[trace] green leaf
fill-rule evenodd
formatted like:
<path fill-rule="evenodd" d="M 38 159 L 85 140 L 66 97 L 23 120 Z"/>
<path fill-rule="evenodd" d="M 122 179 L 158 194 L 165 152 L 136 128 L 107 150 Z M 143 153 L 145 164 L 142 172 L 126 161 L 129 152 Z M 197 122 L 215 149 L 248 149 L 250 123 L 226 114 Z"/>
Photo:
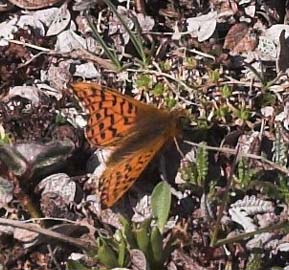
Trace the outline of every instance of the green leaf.
<path fill-rule="evenodd" d="M 187 57 L 185 60 L 185 61 L 184 65 L 187 70 L 192 70 L 196 68 L 197 66 L 197 62 L 196 58 L 192 57 Z"/>
<path fill-rule="evenodd" d="M 278 190 L 281 196 L 285 201 L 288 205 L 289 199 L 289 194 L 288 181 L 288 177 L 280 176 L 279 176 L 280 182 L 278 186 Z"/>
<path fill-rule="evenodd" d="M 217 118 L 220 118 L 229 117 L 231 114 L 229 107 L 226 105 L 222 106 L 221 106 L 216 109 L 215 114 Z"/>
<path fill-rule="evenodd" d="M 142 222 L 140 227 L 134 230 L 136 240 L 138 248 L 146 255 L 148 254 L 149 240 L 150 242 L 149 235 L 149 228 L 151 221 L 150 219 L 149 219 Z"/>
<path fill-rule="evenodd" d="M 249 167 L 248 162 L 249 161 L 245 158 L 240 158 L 237 169 L 238 174 L 237 174 L 239 185 L 240 183 L 241 188 L 245 188 L 244 189 L 250 188 L 250 185 L 249 185 L 252 180 L 253 176 L 253 170 Z"/>
<path fill-rule="evenodd" d="M 106 266 L 111 268 L 119 266 L 118 265 L 118 261 L 115 253 L 105 242 L 102 244 L 103 245 L 99 247 L 97 256 L 98 256 L 99 261 Z"/>
<path fill-rule="evenodd" d="M 222 86 L 220 90 L 221 90 L 222 96 L 225 98 L 229 98 L 232 94 L 232 90 L 230 86 L 226 85 L 223 85 L 225 86 Z"/>
<path fill-rule="evenodd" d="M 118 59 L 118 57 L 115 50 L 113 48 L 112 51 L 109 47 L 98 32 L 97 28 L 94 25 L 87 14 L 86 13 L 86 18 L 89 25 L 92 31 L 92 34 L 93 36 L 98 42 L 104 51 L 107 57 L 111 60 L 115 67 L 111 66 L 111 69 L 115 71 L 120 71 L 122 68 L 122 66 Z"/>
<path fill-rule="evenodd" d="M 159 82 L 153 87 L 153 92 L 154 96 L 159 96 L 164 95 L 162 94 L 166 91 L 165 90 L 164 84 L 163 84 Z"/>
<path fill-rule="evenodd" d="M 184 164 L 180 172 L 181 172 L 181 178 L 185 181 L 189 183 L 194 185 L 198 185 L 198 180 L 197 182 L 198 176 L 197 167 L 195 163 L 191 162 L 193 163 L 190 163 Z"/>
<path fill-rule="evenodd" d="M 140 30 L 137 25 L 137 20 L 133 18 L 131 19 L 133 20 L 137 31 L 135 32 L 137 33 L 132 32 L 130 28 L 128 27 L 126 22 L 119 13 L 116 8 L 112 3 L 110 0 L 103 0 L 105 4 L 109 7 L 116 16 L 122 25 L 125 29 L 128 34 L 133 45 L 136 50 L 141 58 L 144 65 L 148 64 L 147 63 L 147 60 L 143 45 L 142 40 L 143 42 L 143 38 L 141 36 L 139 31 L 137 30 Z"/>
<path fill-rule="evenodd" d="M 157 224 L 159 228 L 159 229 L 162 233 L 168 218 L 171 205 L 171 192 L 170 187 L 166 182 L 162 181 L 154 188 L 151 199 L 151 203 L 152 211 L 154 216 L 157 220 Z"/>
<path fill-rule="evenodd" d="M 203 186 L 203 184 L 207 176 L 208 172 L 208 153 L 204 146 L 205 146 L 205 143 L 201 143 L 199 148 L 198 148 L 196 156 L 196 160 L 198 176 L 198 184 L 199 186 Z"/>
<path fill-rule="evenodd" d="M 213 70 L 209 72 L 209 78 L 212 83 L 217 83 L 220 79 L 220 74 L 219 70 Z"/>
<path fill-rule="evenodd" d="M 170 109 L 174 107 L 177 103 L 177 102 L 174 98 L 168 97 L 166 99 L 165 97 L 165 102 L 166 106 Z"/>
<path fill-rule="evenodd" d="M 166 72 L 170 71 L 172 67 L 172 63 L 168 60 L 163 61 L 159 62 L 159 65 L 162 71 Z"/>
<path fill-rule="evenodd" d="M 163 243 L 163 238 L 160 231 L 158 227 L 154 227 L 152 228 L 151 237 L 151 244 L 152 254 L 154 261 L 155 264 L 161 266 L 163 263 L 163 257 L 164 259 L 163 252 L 163 247 L 162 249 Z"/>
<path fill-rule="evenodd" d="M 58 114 L 57 114 L 55 119 L 55 123 L 58 125 L 66 124 L 67 123 L 67 119 L 62 115 L 60 113 Z"/>
<path fill-rule="evenodd" d="M 141 74 L 141 75 L 137 77 L 136 82 L 137 88 L 151 88 L 152 84 L 152 80 L 151 76 L 145 74 Z"/>
<path fill-rule="evenodd" d="M 76 261 L 70 260 L 67 262 L 66 269 L 67 270 L 89 270 L 92 268 L 88 268 L 81 263 Z"/>
<path fill-rule="evenodd" d="M 236 111 L 236 115 L 239 119 L 243 121 L 247 121 L 249 119 L 250 115 L 250 111 L 247 109 L 243 107 L 241 108 L 240 109 Z"/>
<path fill-rule="evenodd" d="M 126 258 L 126 244 L 123 238 L 122 238 L 119 244 L 118 249 L 118 265 L 121 266 L 125 266 Z"/>
<path fill-rule="evenodd" d="M 137 244 L 134 237 L 131 224 L 130 223 L 124 216 L 120 215 L 120 218 L 119 218 L 121 225 L 122 223 L 122 228 L 121 228 L 123 235 L 125 238 L 130 249 L 135 249 L 137 248 Z"/>

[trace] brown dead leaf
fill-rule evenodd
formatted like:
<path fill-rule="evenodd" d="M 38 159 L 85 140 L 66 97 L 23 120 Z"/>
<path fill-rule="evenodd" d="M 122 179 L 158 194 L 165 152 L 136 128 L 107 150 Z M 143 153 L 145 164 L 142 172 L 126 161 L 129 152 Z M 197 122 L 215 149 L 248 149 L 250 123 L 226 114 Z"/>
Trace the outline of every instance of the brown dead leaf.
<path fill-rule="evenodd" d="M 20 8 L 33 10 L 35 9 L 39 9 L 47 7 L 52 6 L 57 3 L 63 0 L 45 0 L 47 1 L 39 0 L 10 0 L 8 1 Z"/>
<path fill-rule="evenodd" d="M 247 26 L 248 25 L 244 23 L 240 23 L 232 26 L 228 32 L 226 38 L 225 37 L 224 47 L 225 49 L 229 49 L 231 54 L 238 54 L 240 53 L 253 51 L 256 48 L 257 44 L 257 37 L 255 33 L 253 33 L 252 29 Z"/>

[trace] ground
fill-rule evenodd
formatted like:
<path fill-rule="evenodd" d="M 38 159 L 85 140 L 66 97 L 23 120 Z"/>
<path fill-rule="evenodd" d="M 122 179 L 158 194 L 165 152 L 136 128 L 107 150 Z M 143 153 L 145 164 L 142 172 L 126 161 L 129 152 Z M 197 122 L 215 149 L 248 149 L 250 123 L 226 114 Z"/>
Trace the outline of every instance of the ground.
<path fill-rule="evenodd" d="M 186 0 L 84 1 L 33 1 L 1 0 L 0 5 L 0 260 L 2 269 L 166 269 L 171 270 L 238 269 L 289 269 L 288 216 L 289 191 L 288 180 L 289 104 L 288 100 L 289 36 L 287 1 L 244 1 L 230 0 L 190 1 Z M 127 182 L 134 182 L 133 186 L 112 206 L 105 201 L 126 189 Z"/>

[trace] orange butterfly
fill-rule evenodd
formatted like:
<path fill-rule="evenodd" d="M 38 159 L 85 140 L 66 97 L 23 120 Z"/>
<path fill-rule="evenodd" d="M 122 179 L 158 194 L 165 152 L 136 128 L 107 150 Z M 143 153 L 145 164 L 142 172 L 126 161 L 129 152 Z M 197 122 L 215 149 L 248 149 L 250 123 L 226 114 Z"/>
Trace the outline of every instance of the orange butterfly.
<path fill-rule="evenodd" d="M 88 111 L 88 122 L 86 130 L 86 136 L 91 145 L 102 147 L 114 147 L 114 150 L 107 162 L 105 170 L 99 180 L 99 188 L 101 195 L 101 202 L 103 207 L 110 207 L 123 196 L 126 191 L 130 188 L 144 170 L 148 164 L 156 154 L 164 145 L 168 141 L 179 135 L 181 131 L 180 119 L 185 117 L 184 111 L 169 111 L 158 109 L 153 106 L 142 103 L 129 96 L 123 95 L 117 91 L 94 83 L 89 83 L 80 82 L 72 84 L 72 89 Z"/>

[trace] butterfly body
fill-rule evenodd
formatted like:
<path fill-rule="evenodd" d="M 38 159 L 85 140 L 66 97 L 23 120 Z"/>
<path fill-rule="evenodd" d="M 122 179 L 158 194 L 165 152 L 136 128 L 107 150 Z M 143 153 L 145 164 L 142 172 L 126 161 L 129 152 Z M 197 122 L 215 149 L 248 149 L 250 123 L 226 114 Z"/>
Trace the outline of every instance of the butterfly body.
<path fill-rule="evenodd" d="M 142 103 L 129 96 L 123 95 L 116 91 L 93 83 L 86 83 L 80 82 L 72 85 L 73 90 L 88 111 L 88 123 L 86 131 L 86 137 L 92 146 L 105 147 L 113 147 L 113 151 L 106 164 L 106 168 L 99 180 L 99 188 L 101 195 L 101 202 L 104 207 L 110 207 L 130 188 L 156 154 L 164 145 L 168 141 L 179 135 L 181 131 L 179 123 L 179 119 L 184 116 L 184 111 L 174 111 L 170 112 L 165 110 L 155 108 L 154 106 Z"/>

